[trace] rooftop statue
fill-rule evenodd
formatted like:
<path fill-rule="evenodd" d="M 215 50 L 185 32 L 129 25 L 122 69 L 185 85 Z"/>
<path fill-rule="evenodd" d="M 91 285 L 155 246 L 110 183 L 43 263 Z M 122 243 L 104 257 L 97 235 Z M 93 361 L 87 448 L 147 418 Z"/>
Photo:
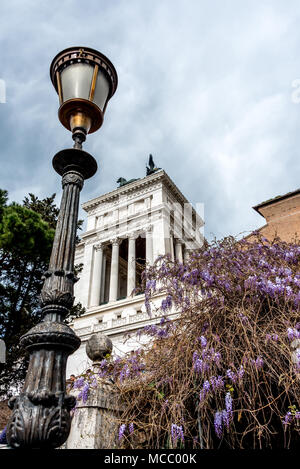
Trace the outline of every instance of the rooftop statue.
<path fill-rule="evenodd" d="M 155 167 L 155 163 L 154 163 L 152 154 L 149 155 L 149 160 L 148 165 L 150 166 L 146 166 L 146 174 L 147 176 L 152 174 L 157 171 L 161 169 L 162 168 Z"/>
<path fill-rule="evenodd" d="M 150 175 L 161 169 L 161 168 L 156 167 L 154 162 L 152 154 L 150 154 L 149 157 L 148 167 L 146 164 L 146 176 Z M 117 183 L 120 185 L 117 187 L 121 187 L 137 180 L 141 178 L 126 180 L 125 178 L 121 177 L 119 177 L 117 181 Z"/>
<path fill-rule="evenodd" d="M 119 185 L 119 187 L 121 187 L 130 183 L 139 179 L 140 178 L 135 179 L 131 179 L 127 181 L 125 178 L 121 177 L 120 176 L 118 180 L 117 181 L 117 182 Z"/>

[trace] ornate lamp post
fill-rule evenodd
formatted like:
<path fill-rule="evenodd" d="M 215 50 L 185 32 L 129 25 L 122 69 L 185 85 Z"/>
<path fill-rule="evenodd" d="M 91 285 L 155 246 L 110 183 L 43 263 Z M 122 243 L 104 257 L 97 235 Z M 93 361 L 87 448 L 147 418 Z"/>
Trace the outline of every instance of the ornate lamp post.
<path fill-rule="evenodd" d="M 75 406 L 75 399 L 71 396 L 66 396 L 66 365 L 68 356 L 80 346 L 80 340 L 71 329 L 63 321 L 73 304 L 73 288 L 76 281 L 74 274 L 74 260 L 76 229 L 78 216 L 79 195 L 85 179 L 92 177 L 97 172 L 97 163 L 90 154 L 81 149 L 87 134 L 96 131 L 102 125 L 107 103 L 117 89 L 117 73 L 112 63 L 102 54 L 93 49 L 82 47 L 73 47 L 63 51 L 54 58 L 50 68 L 51 80 L 59 96 L 60 106 L 58 113 L 61 123 L 72 132 L 72 137 L 75 143 L 73 148 L 60 151 L 53 157 L 53 167 L 62 178 L 63 193 L 48 272 L 44 273 L 44 282 L 41 294 L 41 304 L 44 320 L 21 337 L 21 343 L 30 353 L 29 365 L 23 389 L 19 397 L 10 400 L 9 405 L 13 410 L 7 429 L 7 438 L 10 446 L 16 448 L 53 448 L 61 446 L 67 439 L 70 429 L 70 410 Z"/>

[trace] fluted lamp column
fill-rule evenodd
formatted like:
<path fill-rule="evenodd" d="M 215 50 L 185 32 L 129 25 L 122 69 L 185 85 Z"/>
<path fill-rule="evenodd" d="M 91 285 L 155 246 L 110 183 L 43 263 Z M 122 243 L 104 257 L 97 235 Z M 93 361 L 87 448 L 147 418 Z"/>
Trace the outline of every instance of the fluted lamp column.
<path fill-rule="evenodd" d="M 88 153 L 82 150 L 82 144 L 87 134 L 95 131 L 101 126 L 106 106 L 117 87 L 117 74 L 111 62 L 102 54 L 92 49 L 80 47 L 73 47 L 58 54 L 52 62 L 50 72 L 52 81 L 59 95 L 60 103 L 59 117 L 64 126 L 73 132 L 74 147 L 60 151 L 53 157 L 53 167 L 62 178 L 63 192 L 50 261 L 48 270 L 44 273 L 44 282 L 41 294 L 41 304 L 43 320 L 21 338 L 20 345 L 29 352 L 29 365 L 24 386 L 19 396 L 11 399 L 8 404 L 13 411 L 7 427 L 7 437 L 8 445 L 13 448 L 55 448 L 61 446 L 67 439 L 70 429 L 70 410 L 75 406 L 75 398 L 66 394 L 66 365 L 68 356 L 80 346 L 80 340 L 71 328 L 63 322 L 74 302 L 74 284 L 76 280 L 74 273 L 74 259 L 79 200 L 79 196 L 85 180 L 93 176 L 97 170 L 96 160 Z"/>

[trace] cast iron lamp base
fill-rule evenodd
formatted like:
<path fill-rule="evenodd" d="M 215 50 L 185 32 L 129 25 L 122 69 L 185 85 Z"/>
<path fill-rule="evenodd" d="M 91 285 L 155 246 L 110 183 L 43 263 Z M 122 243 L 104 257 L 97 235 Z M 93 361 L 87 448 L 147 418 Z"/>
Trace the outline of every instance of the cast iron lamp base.
<path fill-rule="evenodd" d="M 74 407 L 76 402 L 74 397 L 66 395 L 66 365 L 68 356 L 74 352 L 80 345 L 80 340 L 71 328 L 64 323 L 64 319 L 72 306 L 74 301 L 74 284 L 77 280 L 74 274 L 74 262 L 76 231 L 78 216 L 79 196 L 85 179 L 92 177 L 97 172 L 97 164 L 94 158 L 88 153 L 80 149 L 81 141 L 75 148 L 63 150 L 56 154 L 53 159 L 53 167 L 62 177 L 63 192 L 49 267 L 48 271 L 44 275 L 44 282 L 41 294 L 41 305 L 44 316 L 43 321 L 22 336 L 20 344 L 30 352 L 29 365 L 24 386 L 20 396 L 11 399 L 9 405 L 13 412 L 7 427 L 7 440 L 10 447 L 17 448 L 55 448 L 61 446 L 68 437 L 71 423 L 70 410 Z"/>

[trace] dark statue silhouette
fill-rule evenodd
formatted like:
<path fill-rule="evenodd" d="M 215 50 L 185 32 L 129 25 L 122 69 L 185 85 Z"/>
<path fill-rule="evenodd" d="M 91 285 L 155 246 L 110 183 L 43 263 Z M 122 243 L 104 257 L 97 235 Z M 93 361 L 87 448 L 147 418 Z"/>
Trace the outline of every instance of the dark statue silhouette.
<path fill-rule="evenodd" d="M 119 185 L 119 187 L 121 187 L 130 183 L 137 180 L 139 179 L 131 179 L 127 181 L 125 178 L 121 177 L 118 177 L 120 178 L 116 181 Z"/>
<path fill-rule="evenodd" d="M 161 169 L 161 168 L 156 167 L 154 162 L 152 154 L 150 154 L 149 157 L 148 167 L 146 164 L 146 176 L 150 175 Z M 118 186 L 121 187 L 135 181 L 139 179 L 134 179 L 126 180 L 125 178 L 121 177 L 120 176 L 116 182 L 120 185 Z"/>
<path fill-rule="evenodd" d="M 148 165 L 150 166 L 146 166 L 146 174 L 147 176 L 152 174 L 157 171 L 161 169 L 162 168 L 155 167 L 155 163 L 154 163 L 152 154 L 149 155 L 149 160 Z"/>

